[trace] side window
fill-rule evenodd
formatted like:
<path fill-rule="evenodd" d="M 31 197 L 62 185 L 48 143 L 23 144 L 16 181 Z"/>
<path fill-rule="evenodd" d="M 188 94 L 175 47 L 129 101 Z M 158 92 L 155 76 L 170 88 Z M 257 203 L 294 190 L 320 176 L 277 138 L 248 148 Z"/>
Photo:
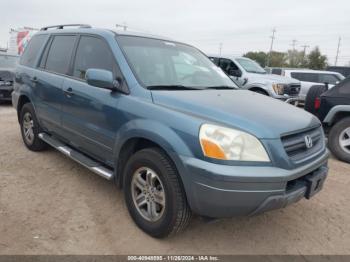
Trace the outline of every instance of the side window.
<path fill-rule="evenodd" d="M 30 67 L 34 67 L 36 66 L 35 63 L 39 54 L 40 49 L 41 49 L 45 42 L 47 38 L 47 35 L 36 35 L 34 36 L 33 36 L 23 54 L 21 57 L 20 62 L 20 64 L 26 66 Z"/>
<path fill-rule="evenodd" d="M 291 77 L 296 79 L 300 81 L 309 82 L 313 82 L 317 83 L 319 82 L 318 75 L 314 73 L 304 73 L 292 72 L 291 75 Z"/>
<path fill-rule="evenodd" d="M 214 57 L 210 57 L 210 60 L 218 66 L 219 64 L 219 58 Z"/>
<path fill-rule="evenodd" d="M 107 44 L 102 40 L 98 38 L 94 37 L 82 36 L 79 42 L 77 50 L 74 64 L 73 75 L 78 78 L 85 79 L 85 74 L 87 70 L 92 68 L 109 70 L 115 74 L 115 63 L 113 59 L 113 56 L 108 48 Z"/>
<path fill-rule="evenodd" d="M 223 59 L 220 59 L 219 63 L 219 67 L 228 74 L 229 74 L 230 70 L 240 71 L 238 70 L 240 69 L 236 66 L 237 65 L 230 60 L 231 59 L 226 59 L 222 58 Z"/>
<path fill-rule="evenodd" d="M 320 74 L 319 77 L 319 82 L 322 83 L 330 83 L 328 84 L 334 85 L 341 80 L 339 79 L 338 79 L 336 75 L 330 74 Z"/>
<path fill-rule="evenodd" d="M 45 68 L 46 70 L 62 74 L 68 74 L 69 66 L 74 46 L 76 37 L 72 36 L 61 35 L 59 36 L 54 36 L 51 45 L 47 58 Z"/>
<path fill-rule="evenodd" d="M 274 68 L 273 70 L 272 68 L 271 74 L 282 75 L 282 69 L 278 68 Z"/>

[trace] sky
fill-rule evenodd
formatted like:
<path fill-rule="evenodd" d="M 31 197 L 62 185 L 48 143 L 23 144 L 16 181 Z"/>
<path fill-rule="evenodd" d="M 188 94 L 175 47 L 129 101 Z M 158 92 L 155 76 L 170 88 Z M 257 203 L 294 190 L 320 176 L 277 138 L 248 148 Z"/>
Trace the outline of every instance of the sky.
<path fill-rule="evenodd" d="M 295 48 L 303 51 L 303 46 L 307 44 L 307 52 L 316 46 L 320 47 L 322 53 L 327 55 L 329 64 L 334 64 L 337 51 L 338 39 L 341 37 L 338 65 L 350 65 L 350 0 L 255 0 L 186 0 L 123 0 L 100 0 L 96 1 L 66 0 L 53 1 L 43 0 L 0 0 L 1 11 L 0 20 L 0 47 L 6 47 L 9 36 L 9 29 L 25 26 L 37 28 L 49 25 L 72 23 L 87 23 L 95 27 L 114 29 L 116 24 L 126 24 L 129 30 L 166 36 L 176 40 L 191 44 L 210 54 L 218 54 L 220 43 L 222 43 L 222 54 L 241 55 L 249 51 L 269 51 L 271 42 L 272 29 L 276 29 L 273 51 L 286 51 L 292 48 L 292 41 L 296 40 Z"/>

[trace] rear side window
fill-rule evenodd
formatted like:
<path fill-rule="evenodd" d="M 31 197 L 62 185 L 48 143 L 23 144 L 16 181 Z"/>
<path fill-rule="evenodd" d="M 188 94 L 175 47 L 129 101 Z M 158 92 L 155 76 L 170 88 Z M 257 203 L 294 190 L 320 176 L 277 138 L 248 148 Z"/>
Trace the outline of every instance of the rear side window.
<path fill-rule="evenodd" d="M 54 36 L 51 45 L 47 58 L 45 68 L 46 70 L 62 74 L 68 74 L 69 66 L 72 54 L 74 47 L 76 37 L 74 36 L 69 36 L 64 35 L 60 36 Z"/>
<path fill-rule="evenodd" d="M 320 74 L 319 77 L 319 83 L 328 83 L 334 85 L 341 80 L 335 75 L 333 74 Z"/>
<path fill-rule="evenodd" d="M 291 75 L 291 77 L 299 80 L 300 81 L 308 82 L 312 82 L 319 83 L 318 74 L 312 73 L 304 73 L 292 72 Z"/>
<path fill-rule="evenodd" d="M 87 70 L 92 68 L 97 69 L 102 69 L 110 71 L 115 74 L 115 65 L 112 54 L 109 49 L 106 43 L 102 40 L 96 37 L 82 36 L 79 42 L 77 50 L 76 55 L 73 72 L 73 76 L 78 78 L 85 79 L 85 74 Z"/>
<path fill-rule="evenodd" d="M 20 62 L 20 64 L 26 66 L 30 67 L 34 67 L 36 66 L 35 63 L 36 63 L 39 52 L 46 41 L 47 37 L 47 35 L 36 35 L 34 36 L 33 36 L 25 50 L 25 51 L 21 57 Z"/>

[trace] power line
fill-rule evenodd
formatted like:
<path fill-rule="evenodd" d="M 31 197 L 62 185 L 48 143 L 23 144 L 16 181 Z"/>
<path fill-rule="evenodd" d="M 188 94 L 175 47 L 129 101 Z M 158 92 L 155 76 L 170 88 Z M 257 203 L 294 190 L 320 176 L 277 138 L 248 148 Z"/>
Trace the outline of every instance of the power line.
<path fill-rule="evenodd" d="M 337 50 L 335 62 L 335 67 L 337 65 L 338 59 L 339 54 L 340 50 L 341 37 L 339 37 L 338 42 Z"/>
<path fill-rule="evenodd" d="M 274 27 L 272 31 L 271 42 L 270 49 L 268 59 L 266 65 L 269 66 L 271 58 L 271 54 L 273 49 L 273 45 L 275 37 L 276 30 Z"/>

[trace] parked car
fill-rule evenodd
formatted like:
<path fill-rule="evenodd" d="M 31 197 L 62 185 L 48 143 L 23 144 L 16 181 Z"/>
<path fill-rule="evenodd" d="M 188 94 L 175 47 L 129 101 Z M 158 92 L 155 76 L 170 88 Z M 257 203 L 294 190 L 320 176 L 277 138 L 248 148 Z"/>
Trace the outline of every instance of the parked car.
<path fill-rule="evenodd" d="M 11 94 L 13 90 L 14 71 L 13 70 L 15 69 L 8 69 L 0 68 L 0 103 L 6 101 L 11 101 Z"/>
<path fill-rule="evenodd" d="M 241 88 L 249 90 L 283 100 L 298 100 L 298 96 L 300 91 L 300 83 L 298 80 L 286 77 L 269 74 L 256 62 L 248 58 L 243 57 L 217 56 L 209 56 L 212 61 L 218 66 Z"/>
<path fill-rule="evenodd" d="M 160 37 L 92 28 L 86 25 L 70 28 L 66 24 L 51 28 L 45 27 L 33 37 L 21 58 L 20 64 L 17 68 L 13 104 L 17 111 L 20 128 L 24 143 L 29 150 L 36 151 L 44 150 L 48 144 L 99 175 L 116 183 L 123 188 L 127 207 L 135 223 L 143 230 L 154 237 L 165 237 L 180 231 L 187 225 L 192 213 L 211 218 L 258 214 L 262 212 L 287 206 L 305 197 L 308 199 L 321 190 L 327 175 L 328 154 L 320 121 L 315 116 L 295 107 L 246 90 L 238 90 L 228 76 L 197 49 L 186 44 Z"/>
<path fill-rule="evenodd" d="M 305 101 L 306 96 L 311 86 L 328 83 L 329 87 L 330 88 L 334 86 L 334 85 L 344 79 L 344 76 L 339 73 L 328 71 L 324 71 L 305 69 L 283 69 L 282 74 L 282 75 L 300 80 L 301 84 L 301 90 L 299 95 L 301 100 L 301 101 Z"/>
<path fill-rule="evenodd" d="M 333 154 L 340 160 L 350 163 L 350 76 L 332 88 L 327 91 L 327 87 L 320 85 L 311 87 L 306 99 L 307 110 L 317 116 L 322 122 L 327 135 L 328 135 L 328 146 Z"/>
<path fill-rule="evenodd" d="M 341 74 L 345 77 L 346 77 L 350 76 L 350 67 L 348 66 L 328 66 L 326 70 L 328 71 L 337 72 Z"/>

